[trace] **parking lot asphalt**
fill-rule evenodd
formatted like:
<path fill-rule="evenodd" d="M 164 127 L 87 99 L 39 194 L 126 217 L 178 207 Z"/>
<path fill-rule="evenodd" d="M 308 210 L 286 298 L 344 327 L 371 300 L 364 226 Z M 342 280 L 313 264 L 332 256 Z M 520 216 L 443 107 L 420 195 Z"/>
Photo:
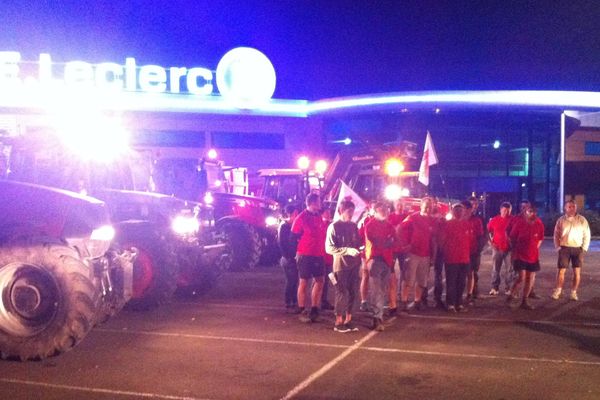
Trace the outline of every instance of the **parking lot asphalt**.
<path fill-rule="evenodd" d="M 66 354 L 39 362 L 0 362 L 0 398 L 5 399 L 239 399 L 376 399 L 401 398 L 424 399 L 599 399 L 600 395 L 600 248 L 597 242 L 587 257 L 578 302 L 550 300 L 549 295 L 554 283 L 555 253 L 546 242 L 542 249 L 542 270 L 536 283 L 536 290 L 543 298 L 532 302 L 537 309 L 529 311 L 507 306 L 504 296 L 482 298 L 466 313 L 452 315 L 434 308 L 389 319 L 383 333 L 368 330 L 368 314 L 356 313 L 359 332 L 343 334 L 333 332 L 333 314 L 325 311 L 322 322 L 302 325 L 295 315 L 285 314 L 282 304 L 283 274 L 278 268 L 259 268 L 253 271 L 226 274 L 210 292 L 200 295 L 174 299 L 172 303 L 147 312 L 124 311 L 107 323 L 94 329 L 80 345 Z M 480 278 L 482 292 L 489 290 L 490 257 L 484 254 Z"/>

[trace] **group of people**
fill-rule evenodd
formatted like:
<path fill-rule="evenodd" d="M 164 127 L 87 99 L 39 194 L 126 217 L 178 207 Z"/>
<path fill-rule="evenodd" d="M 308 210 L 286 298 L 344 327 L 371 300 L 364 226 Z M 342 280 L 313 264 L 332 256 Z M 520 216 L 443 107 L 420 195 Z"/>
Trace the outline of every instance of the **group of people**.
<path fill-rule="evenodd" d="M 501 203 L 499 214 L 485 223 L 477 213 L 478 199 L 473 197 L 452 206 L 450 216 L 442 215 L 440 204 L 432 197 L 422 198 L 419 211 L 406 210 L 401 199 L 394 203 L 394 210 L 390 213 L 388 202 L 376 201 L 358 224 L 353 221 L 355 206 L 350 199 L 341 200 L 336 211 L 339 218 L 332 222 L 328 211 L 322 211 L 319 195 L 311 192 L 306 199 L 306 209 L 301 211 L 290 205 L 286 210 L 287 219 L 280 225 L 278 238 L 282 253 L 281 263 L 286 275 L 285 303 L 289 313 L 298 313 L 302 322 L 317 322 L 322 309 L 334 308 L 335 318 L 334 331 L 344 333 L 358 330 L 352 320 L 354 309 L 360 297 L 360 310 L 372 313 L 372 329 L 382 331 L 385 306 L 390 317 L 400 312 L 418 311 L 428 306 L 428 284 L 431 266 L 434 270 L 433 294 L 436 306 L 452 313 L 467 311 L 479 296 L 479 270 L 483 248 L 489 243 L 492 249 L 492 271 L 490 296 L 499 296 L 502 283 L 508 304 L 520 297 L 520 308 L 533 309 L 529 299 L 539 297 L 533 290 L 536 272 L 540 270 L 539 248 L 544 238 L 544 226 L 534 205 L 527 201 L 521 202 L 520 213 L 512 217 L 510 203 Z M 576 301 L 584 252 L 588 250 L 590 239 L 589 224 L 578 212 L 574 201 L 566 201 L 564 215 L 557 221 L 554 232 L 554 244 L 558 251 L 556 286 L 551 295 L 556 301 L 561 297 L 567 267 L 572 266 L 573 272 L 570 299 Z M 327 301 L 328 280 L 335 288 L 335 302 L 333 308 Z"/>

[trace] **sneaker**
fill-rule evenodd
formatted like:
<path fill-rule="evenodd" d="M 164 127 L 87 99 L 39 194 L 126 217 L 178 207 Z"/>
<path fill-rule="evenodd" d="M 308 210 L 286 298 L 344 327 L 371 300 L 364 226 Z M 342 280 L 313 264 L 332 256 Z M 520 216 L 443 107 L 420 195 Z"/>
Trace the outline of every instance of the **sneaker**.
<path fill-rule="evenodd" d="M 468 308 L 464 307 L 466 306 L 460 305 L 456 308 L 457 310 L 457 312 L 462 313 L 468 312 Z"/>
<path fill-rule="evenodd" d="M 355 332 L 359 331 L 358 327 L 356 327 L 352 322 L 348 322 L 343 325 L 348 329 L 349 332 Z"/>
<path fill-rule="evenodd" d="M 521 309 L 530 310 L 534 310 L 534 307 L 526 301 L 523 301 L 520 306 Z"/>
<path fill-rule="evenodd" d="M 369 311 L 369 306 L 367 301 L 363 301 L 362 303 L 361 301 L 360 308 L 359 306 L 360 311 L 367 312 Z"/>
<path fill-rule="evenodd" d="M 570 298 L 570 300 L 575 301 L 579 301 L 578 296 L 576 291 L 571 291 Z"/>
<path fill-rule="evenodd" d="M 318 308 L 314 307 L 312 308 L 311 309 L 309 315 L 311 322 L 319 322 L 320 320 L 319 316 L 319 312 Z"/>
<path fill-rule="evenodd" d="M 500 293 L 499 292 L 497 289 L 493 288 L 492 288 L 489 293 L 490 296 L 496 296 Z"/>
<path fill-rule="evenodd" d="M 511 295 L 511 289 L 509 288 L 505 290 L 504 294 L 507 296 Z"/>
<path fill-rule="evenodd" d="M 297 315 L 301 313 L 302 311 L 302 309 L 296 305 L 297 306 L 291 306 L 286 309 L 286 312 L 289 314 Z"/>
<path fill-rule="evenodd" d="M 560 288 L 554 288 L 552 294 L 550 297 L 554 300 L 559 300 L 559 299 L 561 295 L 562 289 Z"/>
<path fill-rule="evenodd" d="M 311 318 L 310 318 L 308 310 L 302 310 L 299 317 L 300 322 L 307 323 L 308 323 L 312 322 Z"/>
<path fill-rule="evenodd" d="M 382 319 L 378 318 L 374 318 L 373 325 L 373 329 L 379 332 L 381 332 L 385 330 Z"/>
<path fill-rule="evenodd" d="M 474 305 L 475 301 L 475 300 L 472 294 L 468 294 L 466 297 L 466 301 L 468 305 Z"/>
<path fill-rule="evenodd" d="M 447 311 L 450 313 L 456 313 L 457 311 L 457 310 L 454 305 L 450 305 L 447 307 Z"/>
<path fill-rule="evenodd" d="M 378 318 L 372 318 L 371 329 L 374 330 L 377 328 L 378 324 Z"/>
<path fill-rule="evenodd" d="M 388 309 L 388 313 L 387 313 L 389 317 L 393 317 L 397 315 L 398 308 L 396 307 L 397 308 L 392 308 Z"/>
<path fill-rule="evenodd" d="M 408 302 L 402 302 L 400 308 L 400 312 L 407 314 L 409 311 Z"/>
<path fill-rule="evenodd" d="M 533 299 L 541 299 L 541 296 L 540 296 L 532 290 L 529 295 L 528 298 Z"/>
<path fill-rule="evenodd" d="M 344 324 L 338 324 L 340 325 L 335 324 L 333 330 L 336 332 L 341 333 L 345 333 L 350 332 L 350 329 Z"/>
<path fill-rule="evenodd" d="M 323 310 L 334 310 L 334 306 L 330 303 L 327 301 L 326 301 L 322 303 L 321 308 Z"/>

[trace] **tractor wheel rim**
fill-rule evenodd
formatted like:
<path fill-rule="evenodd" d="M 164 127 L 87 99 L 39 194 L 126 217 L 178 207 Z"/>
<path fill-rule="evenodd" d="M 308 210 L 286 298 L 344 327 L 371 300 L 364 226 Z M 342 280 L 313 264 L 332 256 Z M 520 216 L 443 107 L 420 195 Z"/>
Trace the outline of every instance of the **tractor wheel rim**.
<path fill-rule="evenodd" d="M 53 275 L 48 271 L 40 266 L 20 263 L 11 263 L 0 269 L 0 287 L 3 287 L 0 302 L 0 325 L 2 329 L 13 335 L 21 337 L 32 336 L 46 328 L 55 317 L 61 297 L 59 287 Z"/>

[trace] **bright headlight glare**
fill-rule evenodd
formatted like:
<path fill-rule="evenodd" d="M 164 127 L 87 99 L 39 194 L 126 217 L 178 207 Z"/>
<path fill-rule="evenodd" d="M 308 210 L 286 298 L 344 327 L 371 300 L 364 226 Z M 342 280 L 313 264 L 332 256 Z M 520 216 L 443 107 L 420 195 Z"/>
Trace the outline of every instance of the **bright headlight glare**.
<path fill-rule="evenodd" d="M 214 198 L 212 194 L 213 193 L 207 192 L 204 197 L 204 199 L 203 199 L 205 204 L 209 204 L 209 205 L 213 203 L 214 202 Z"/>
<path fill-rule="evenodd" d="M 387 199 L 391 201 L 393 201 L 397 200 L 402 197 L 402 188 L 399 186 L 395 184 L 390 184 L 385 188 L 385 192 L 384 194 Z"/>
<path fill-rule="evenodd" d="M 451 212 L 448 212 L 445 217 L 445 219 L 449 221 L 449 219 L 450 221 L 453 217 Z"/>
<path fill-rule="evenodd" d="M 109 242 L 113 240 L 115 236 L 115 229 L 110 225 L 104 225 L 94 230 L 91 234 L 90 239 L 92 240 L 105 241 Z"/>
<path fill-rule="evenodd" d="M 404 170 L 404 166 L 400 159 L 393 158 L 389 158 L 385 163 L 385 172 L 388 176 L 395 177 L 399 176 L 402 172 Z"/>
<path fill-rule="evenodd" d="M 197 232 L 200 228 L 200 224 L 197 218 L 193 217 L 179 216 L 172 221 L 172 228 L 175 233 L 182 235 L 189 234 Z"/>
<path fill-rule="evenodd" d="M 272 216 L 268 216 L 267 218 L 266 216 L 265 222 L 266 226 L 272 226 L 276 225 L 278 221 L 276 217 Z"/>

